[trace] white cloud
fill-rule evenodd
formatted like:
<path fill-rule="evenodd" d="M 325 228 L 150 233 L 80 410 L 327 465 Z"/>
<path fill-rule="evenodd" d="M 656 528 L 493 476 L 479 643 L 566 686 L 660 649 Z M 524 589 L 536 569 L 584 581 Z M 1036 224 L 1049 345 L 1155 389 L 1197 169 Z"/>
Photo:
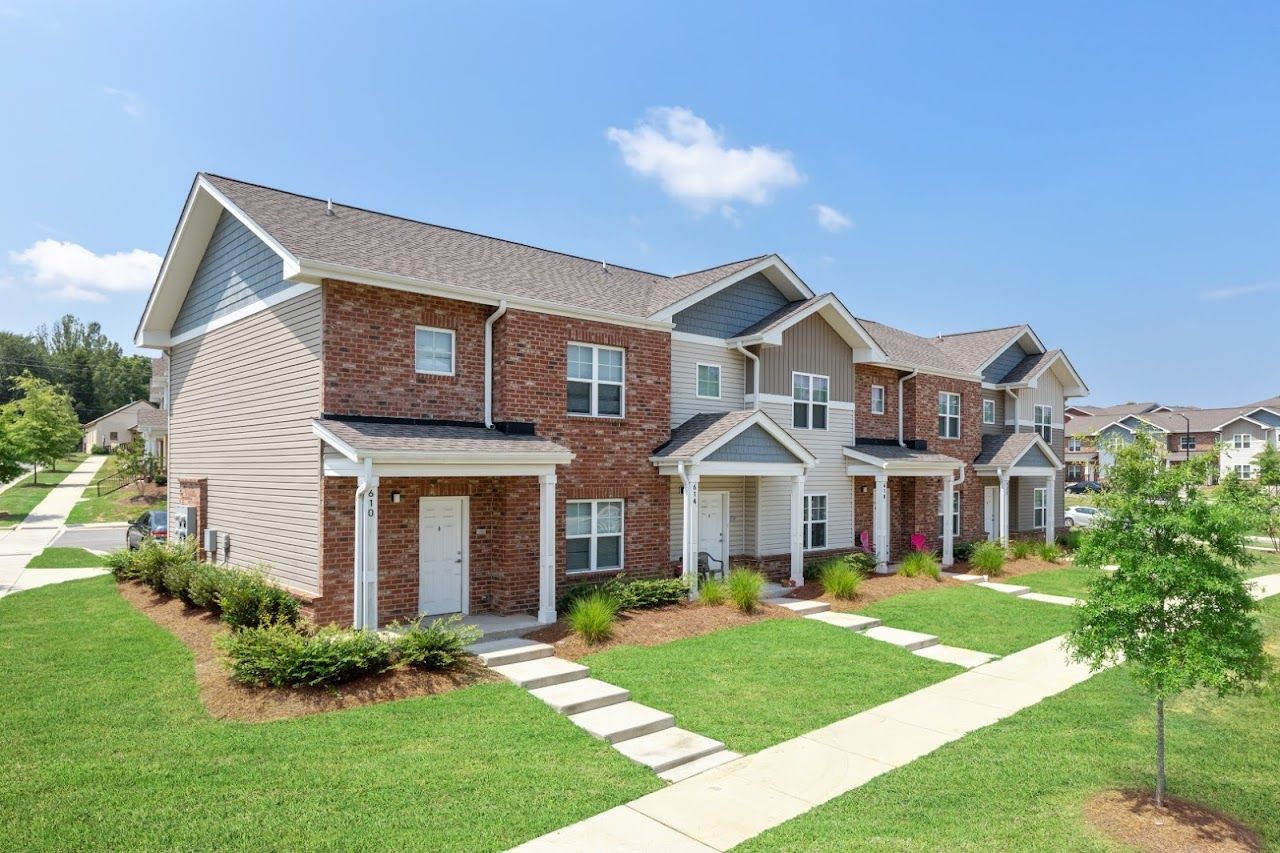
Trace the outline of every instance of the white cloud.
<path fill-rule="evenodd" d="M 852 226 L 852 219 L 846 214 L 832 207 L 822 204 L 813 204 L 812 208 L 816 214 L 817 222 L 823 229 L 833 233 L 844 230 Z"/>
<path fill-rule="evenodd" d="M 617 145 L 626 165 L 640 175 L 657 179 L 666 194 L 701 212 L 719 208 L 733 210 L 728 203 L 737 201 L 757 205 L 769 203 L 773 191 L 802 183 L 806 178 L 795 166 L 791 153 L 762 145 L 745 148 L 726 147 L 723 136 L 690 110 L 678 106 L 651 109 L 646 118 L 633 130 L 610 127 L 605 136 Z"/>
<path fill-rule="evenodd" d="M 146 110 L 146 105 L 142 97 L 136 92 L 104 86 L 102 91 L 107 95 L 119 101 L 122 110 L 132 118 L 141 118 Z"/>
<path fill-rule="evenodd" d="M 102 302 L 113 294 L 148 290 L 154 281 L 163 260 L 160 256 L 142 249 L 99 255 L 73 242 L 46 239 L 38 241 L 23 251 L 9 253 L 10 262 L 23 268 L 24 279 L 45 290 L 56 299 Z"/>
<path fill-rule="evenodd" d="M 1214 301 L 1229 300 L 1272 290 L 1277 286 L 1270 283 L 1225 287 L 1206 290 L 1200 294 L 1202 299 Z"/>

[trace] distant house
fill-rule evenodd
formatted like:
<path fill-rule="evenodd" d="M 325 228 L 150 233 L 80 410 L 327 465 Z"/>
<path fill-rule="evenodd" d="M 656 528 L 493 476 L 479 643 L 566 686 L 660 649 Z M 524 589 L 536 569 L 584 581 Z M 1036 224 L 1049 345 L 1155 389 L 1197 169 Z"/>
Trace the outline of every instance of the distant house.
<path fill-rule="evenodd" d="M 150 399 L 156 408 L 150 407 L 138 410 L 136 431 L 143 436 L 146 452 L 153 456 L 163 464 L 167 456 L 168 432 L 168 404 L 167 397 L 168 359 L 164 356 L 152 359 L 152 377 L 150 387 Z"/>
<path fill-rule="evenodd" d="M 155 411 L 155 407 L 146 400 L 136 400 L 82 425 L 84 435 L 82 447 L 85 452 L 89 452 L 96 446 L 110 450 L 131 440 L 138 427 L 140 413 L 146 410 Z"/>

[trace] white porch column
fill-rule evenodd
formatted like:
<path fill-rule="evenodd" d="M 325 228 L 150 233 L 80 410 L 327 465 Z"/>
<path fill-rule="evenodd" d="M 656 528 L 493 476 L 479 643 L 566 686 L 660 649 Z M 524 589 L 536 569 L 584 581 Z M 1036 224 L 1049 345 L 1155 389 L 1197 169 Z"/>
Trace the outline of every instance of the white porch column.
<path fill-rule="evenodd" d="M 365 470 L 358 478 L 355 501 L 353 607 L 353 627 L 376 629 L 378 625 L 377 600 L 377 577 L 378 571 L 377 538 L 378 516 L 377 498 L 379 478 L 372 473 L 372 463 L 367 459 L 364 464 Z"/>
<path fill-rule="evenodd" d="M 942 506 L 943 522 L 942 567 L 951 567 L 954 563 L 953 547 L 955 531 L 953 522 L 955 474 L 947 474 L 943 479 Z"/>
<path fill-rule="evenodd" d="M 1055 506 L 1056 475 L 1046 476 L 1046 513 L 1045 540 L 1047 544 L 1054 544 L 1056 535 Z"/>
<path fill-rule="evenodd" d="M 791 489 L 791 509 L 790 528 L 791 560 L 790 579 L 797 585 L 803 584 L 804 552 L 803 529 L 803 505 L 804 489 L 806 478 L 804 474 L 792 476 Z"/>
<path fill-rule="evenodd" d="M 999 504 L 997 524 L 998 538 L 1001 544 L 1007 548 L 1009 542 L 1010 525 L 1009 520 L 1009 474 L 1004 471 L 999 471 Z"/>
<path fill-rule="evenodd" d="M 890 555 L 889 540 L 890 535 L 889 502 L 887 483 L 888 478 L 887 474 L 875 474 L 873 522 L 873 537 L 877 563 L 876 572 L 881 573 L 887 573 Z"/>
<path fill-rule="evenodd" d="M 686 475 L 684 491 L 683 558 L 683 578 L 691 593 L 696 591 L 698 584 L 699 522 L 699 499 L 700 475 L 691 472 Z"/>
<path fill-rule="evenodd" d="M 540 502 L 539 573 L 539 605 L 537 618 L 540 624 L 549 624 L 556 621 L 556 595 L 555 591 L 556 557 L 556 474 L 540 474 L 539 479 Z"/>

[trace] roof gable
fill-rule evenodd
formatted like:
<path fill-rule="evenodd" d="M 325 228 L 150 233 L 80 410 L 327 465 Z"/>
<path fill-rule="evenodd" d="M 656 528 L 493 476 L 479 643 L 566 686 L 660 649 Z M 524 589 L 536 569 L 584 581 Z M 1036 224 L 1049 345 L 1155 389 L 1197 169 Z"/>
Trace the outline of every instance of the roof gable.
<path fill-rule="evenodd" d="M 793 303 L 761 272 L 740 280 L 675 314 L 671 319 L 675 324 L 675 331 L 721 338 L 732 337 Z"/>

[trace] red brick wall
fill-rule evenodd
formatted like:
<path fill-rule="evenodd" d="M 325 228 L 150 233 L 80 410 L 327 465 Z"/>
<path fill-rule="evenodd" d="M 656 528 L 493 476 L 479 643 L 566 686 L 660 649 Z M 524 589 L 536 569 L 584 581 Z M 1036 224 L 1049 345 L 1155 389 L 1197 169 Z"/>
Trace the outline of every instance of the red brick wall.
<path fill-rule="evenodd" d="M 203 546 L 204 532 L 207 526 L 208 503 L 207 498 L 207 478 L 179 478 L 179 502 L 181 506 L 196 507 L 196 521 L 194 530 L 189 530 L 188 534 L 194 538 L 197 544 L 197 559 L 205 560 L 208 556 Z"/>
<path fill-rule="evenodd" d="M 1217 439 L 1216 433 L 1210 432 L 1191 432 L 1196 441 L 1196 446 L 1193 450 L 1193 454 L 1198 451 L 1203 452 L 1213 448 Z M 1182 454 L 1185 459 L 1185 452 L 1180 445 L 1185 432 L 1177 432 L 1167 435 L 1167 448 L 1170 454 L 1174 456 Z"/>
<path fill-rule="evenodd" d="M 858 437 L 896 439 L 898 424 L 898 381 L 903 372 L 864 363 L 855 365 L 855 379 L 856 431 Z M 885 412 L 881 415 L 871 414 L 871 388 L 874 384 L 885 388 Z"/>
<path fill-rule="evenodd" d="M 332 281 L 324 282 L 324 371 L 323 410 L 328 413 L 478 421 L 483 419 L 483 325 L 493 307 L 382 288 Z M 415 367 L 415 327 L 420 325 L 455 330 L 455 368 L 453 377 L 417 373 Z"/>

